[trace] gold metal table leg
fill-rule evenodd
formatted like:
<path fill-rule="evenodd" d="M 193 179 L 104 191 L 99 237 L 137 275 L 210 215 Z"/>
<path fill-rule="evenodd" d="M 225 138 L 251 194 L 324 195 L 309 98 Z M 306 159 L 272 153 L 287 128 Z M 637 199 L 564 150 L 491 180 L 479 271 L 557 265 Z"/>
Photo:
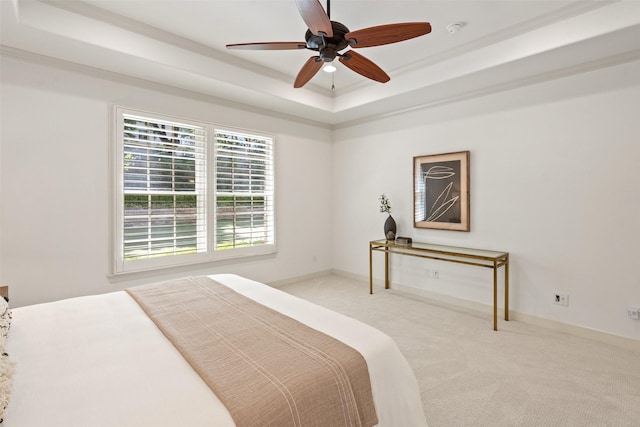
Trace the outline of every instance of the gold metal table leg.
<path fill-rule="evenodd" d="M 385 289 L 389 289 L 389 248 L 385 246 Z"/>
<path fill-rule="evenodd" d="M 505 316 L 505 320 L 509 321 L 509 257 L 507 253 L 505 264 Z"/>
<path fill-rule="evenodd" d="M 369 250 L 369 261 L 370 285 L 370 294 L 372 294 L 373 289 L 372 284 L 373 280 L 372 278 L 373 274 L 372 267 L 372 247 L 370 243 Z"/>
<path fill-rule="evenodd" d="M 493 328 L 496 332 L 498 330 L 497 327 L 497 263 L 498 262 L 494 261 L 493 270 Z"/>

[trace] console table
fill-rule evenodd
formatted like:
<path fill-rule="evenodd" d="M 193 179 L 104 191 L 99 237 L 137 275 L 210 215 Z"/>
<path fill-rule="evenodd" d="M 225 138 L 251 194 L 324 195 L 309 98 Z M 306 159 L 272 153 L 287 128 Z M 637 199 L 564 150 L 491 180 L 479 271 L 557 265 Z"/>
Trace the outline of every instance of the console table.
<path fill-rule="evenodd" d="M 400 244 L 382 239 L 369 242 L 370 286 L 370 294 L 373 294 L 373 251 L 385 252 L 385 289 L 389 289 L 389 255 L 394 254 L 411 256 L 489 268 L 493 269 L 493 329 L 497 331 L 497 293 L 498 269 L 504 265 L 505 311 L 504 319 L 509 321 L 509 253 L 503 252 L 448 246 L 414 242 L 410 244 Z"/>

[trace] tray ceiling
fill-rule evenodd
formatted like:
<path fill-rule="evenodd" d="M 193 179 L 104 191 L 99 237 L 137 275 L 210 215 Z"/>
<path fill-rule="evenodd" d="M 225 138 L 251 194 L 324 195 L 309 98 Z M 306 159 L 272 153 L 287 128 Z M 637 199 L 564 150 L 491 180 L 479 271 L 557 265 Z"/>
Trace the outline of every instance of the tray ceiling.
<path fill-rule="evenodd" d="M 640 59 L 640 1 L 530 0 L 474 1 L 370 1 L 334 0 L 331 5 L 331 19 L 344 23 L 352 30 L 395 22 L 429 21 L 433 29 L 431 34 L 404 42 L 357 50 L 385 70 L 392 78 L 387 84 L 374 83 L 339 64 L 335 74 L 320 72 L 303 88 L 293 89 L 293 82 L 299 69 L 314 51 L 239 51 L 226 49 L 225 44 L 270 41 L 304 41 L 305 26 L 293 0 L 174 1 L 168 0 L 106 1 L 102 0 L 74 1 L 2 0 L 2 55 L 44 59 L 89 70 L 100 70 L 224 99 L 331 126 L 337 126 L 431 105 L 445 103 L 598 68 Z M 462 30 L 453 34 L 447 30 L 447 25 L 459 23 Z"/>

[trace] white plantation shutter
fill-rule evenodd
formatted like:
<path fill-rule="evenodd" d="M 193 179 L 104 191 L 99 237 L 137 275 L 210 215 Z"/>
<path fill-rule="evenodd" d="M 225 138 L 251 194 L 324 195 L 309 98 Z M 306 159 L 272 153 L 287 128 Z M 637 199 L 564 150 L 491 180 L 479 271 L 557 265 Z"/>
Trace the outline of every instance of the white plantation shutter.
<path fill-rule="evenodd" d="M 114 146 L 114 255 L 113 270 L 115 274 L 231 258 L 275 253 L 274 184 L 273 139 L 240 131 L 220 130 L 211 125 L 116 107 L 116 142 Z"/>
<path fill-rule="evenodd" d="M 215 241 L 217 250 L 274 244 L 273 140 L 270 138 L 216 129 L 216 226 Z"/>
<path fill-rule="evenodd" d="M 124 114 L 122 134 L 123 176 L 123 257 L 125 261 L 129 260 L 171 255 L 205 252 L 207 248 L 206 231 L 206 178 L 205 174 L 206 146 L 206 130 L 200 127 L 150 118 Z"/>

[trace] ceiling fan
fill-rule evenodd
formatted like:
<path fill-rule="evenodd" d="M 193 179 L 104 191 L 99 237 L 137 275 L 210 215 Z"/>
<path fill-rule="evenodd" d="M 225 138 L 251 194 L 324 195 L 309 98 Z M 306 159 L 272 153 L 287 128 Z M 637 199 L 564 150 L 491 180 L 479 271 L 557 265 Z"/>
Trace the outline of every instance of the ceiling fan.
<path fill-rule="evenodd" d="M 283 50 L 304 49 L 316 51 L 319 55 L 310 57 L 299 71 L 294 83 L 294 88 L 299 88 L 305 85 L 322 67 L 323 63 L 331 63 L 337 56 L 342 64 L 365 77 L 385 84 L 391 78 L 380 67 L 352 49 L 390 44 L 421 36 L 431 32 L 431 25 L 427 22 L 413 22 L 382 25 L 351 31 L 342 23 L 330 20 L 330 0 L 327 0 L 327 9 L 326 13 L 318 0 L 295 0 L 300 14 L 308 28 L 305 35 L 305 42 L 266 42 L 231 44 L 225 46 L 230 49 L 263 50 Z M 340 53 L 348 47 L 352 47 L 348 51 Z"/>

